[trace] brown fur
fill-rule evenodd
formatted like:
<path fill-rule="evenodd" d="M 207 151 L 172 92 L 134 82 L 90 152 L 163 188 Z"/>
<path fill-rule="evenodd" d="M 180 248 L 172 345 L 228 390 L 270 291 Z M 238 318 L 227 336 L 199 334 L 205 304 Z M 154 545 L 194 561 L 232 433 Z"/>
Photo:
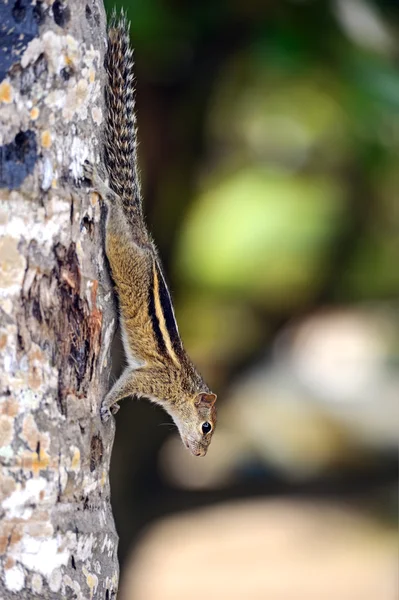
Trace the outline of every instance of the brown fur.
<path fill-rule="evenodd" d="M 108 75 L 106 90 L 107 115 L 105 137 L 105 160 L 109 176 L 109 190 L 90 167 L 86 167 L 86 172 L 99 192 L 107 202 L 108 210 L 106 229 L 106 251 L 119 300 L 120 318 L 123 341 L 128 361 L 127 368 L 103 401 L 102 414 L 104 419 L 108 418 L 110 408 L 117 409 L 116 402 L 129 395 L 146 397 L 162 406 L 174 419 L 184 443 L 196 456 L 204 456 L 210 443 L 216 423 L 215 395 L 211 393 L 185 351 L 177 330 L 168 290 L 165 283 L 156 249 L 148 233 L 143 217 L 136 154 L 136 122 L 134 110 L 134 86 L 132 52 L 129 45 L 128 25 L 122 13 L 118 22 L 113 19 L 108 36 L 108 49 L 105 63 Z M 209 422 L 213 428 L 206 436 L 202 431 L 203 422 Z"/>

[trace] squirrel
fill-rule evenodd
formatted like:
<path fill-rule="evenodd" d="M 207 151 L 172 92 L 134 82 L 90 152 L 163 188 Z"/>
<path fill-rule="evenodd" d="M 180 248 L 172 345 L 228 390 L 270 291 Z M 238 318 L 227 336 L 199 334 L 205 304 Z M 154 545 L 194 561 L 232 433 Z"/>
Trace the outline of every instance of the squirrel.
<path fill-rule="evenodd" d="M 169 290 L 167 286 L 158 253 L 145 224 L 137 162 L 137 139 L 133 61 L 133 53 L 129 40 L 130 26 L 123 11 L 118 18 L 114 12 L 108 31 L 108 45 L 105 58 L 107 78 L 105 86 L 105 101 L 106 111 L 104 139 L 104 158 L 109 180 L 108 187 L 104 182 L 93 165 L 85 162 L 84 169 L 85 176 L 107 206 L 105 233 L 105 248 L 119 302 L 120 323 L 123 344 L 128 365 L 102 402 L 101 415 L 104 422 L 120 408 L 117 402 L 127 396 L 145 397 L 164 408 L 174 421 L 184 444 L 194 456 L 205 456 L 216 425 L 216 395 L 210 391 L 187 354 L 180 337 Z"/>

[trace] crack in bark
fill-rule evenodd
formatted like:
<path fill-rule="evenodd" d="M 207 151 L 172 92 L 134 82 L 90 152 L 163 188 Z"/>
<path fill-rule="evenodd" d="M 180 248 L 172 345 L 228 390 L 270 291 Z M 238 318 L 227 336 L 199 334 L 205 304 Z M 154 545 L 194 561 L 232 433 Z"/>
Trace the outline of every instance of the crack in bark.
<path fill-rule="evenodd" d="M 81 273 L 75 243 L 71 242 L 68 248 L 58 242 L 54 247 L 53 251 L 56 263 L 48 275 L 37 268 L 32 278 L 32 270 L 37 262 L 37 256 L 32 259 L 32 255 L 37 253 L 35 244 L 31 244 L 28 253 L 27 266 L 21 293 L 18 323 L 19 352 L 27 351 L 33 341 L 50 354 L 52 363 L 58 370 L 58 406 L 63 416 L 67 413 L 66 398 L 69 393 L 81 398 L 85 396 L 98 360 L 101 343 L 102 312 L 96 307 L 97 281 L 93 281 L 91 304 L 81 297 Z"/>

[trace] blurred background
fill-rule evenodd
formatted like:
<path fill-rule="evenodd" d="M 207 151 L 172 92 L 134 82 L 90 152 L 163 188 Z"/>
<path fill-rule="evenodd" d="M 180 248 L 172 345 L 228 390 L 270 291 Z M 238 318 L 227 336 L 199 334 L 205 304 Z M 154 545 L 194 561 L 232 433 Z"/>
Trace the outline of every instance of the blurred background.
<path fill-rule="evenodd" d="M 169 278 L 182 337 L 187 349 L 218 397 L 218 427 L 206 459 L 190 457 L 166 414 L 149 402 L 124 402 L 117 416 L 117 430 L 111 473 L 114 514 L 120 538 L 121 600 L 262 600 L 394 600 L 398 599 L 397 508 L 397 464 L 399 409 L 399 67 L 399 2 L 390 0 L 125 0 L 136 62 L 140 165 L 146 212 Z M 116 339 L 114 359 L 116 372 L 125 359 Z"/>

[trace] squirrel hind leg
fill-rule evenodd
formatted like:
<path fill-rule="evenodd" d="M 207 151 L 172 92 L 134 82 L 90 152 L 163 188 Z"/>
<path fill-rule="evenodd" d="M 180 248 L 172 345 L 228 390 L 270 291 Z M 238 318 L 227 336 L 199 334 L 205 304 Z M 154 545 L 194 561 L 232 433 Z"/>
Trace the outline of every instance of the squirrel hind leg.
<path fill-rule="evenodd" d="M 108 201 L 114 203 L 120 201 L 119 196 L 108 186 L 106 184 L 100 175 L 95 165 L 87 161 L 86 160 L 83 166 L 84 178 L 88 180 L 91 184 L 95 191 L 101 196 L 104 201 Z"/>

